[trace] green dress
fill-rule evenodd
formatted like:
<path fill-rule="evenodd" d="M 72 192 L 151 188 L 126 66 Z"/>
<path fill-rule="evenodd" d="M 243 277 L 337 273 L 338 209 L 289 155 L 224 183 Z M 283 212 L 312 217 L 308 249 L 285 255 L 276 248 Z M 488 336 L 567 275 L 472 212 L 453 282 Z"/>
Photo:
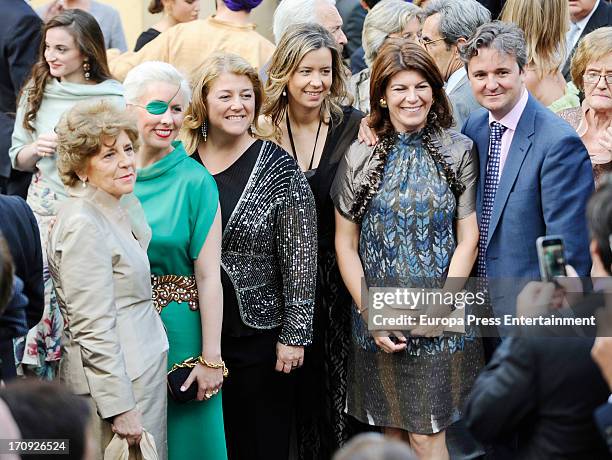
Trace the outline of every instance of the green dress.
<path fill-rule="evenodd" d="M 138 171 L 135 193 L 140 200 L 153 233 L 148 252 L 152 275 L 194 275 L 194 261 L 198 256 L 214 219 L 218 205 L 218 193 L 215 181 L 204 167 L 187 156 L 182 143 L 173 141 L 174 150 L 160 161 Z M 222 409 L 221 392 L 207 401 L 178 404 L 168 397 L 168 460 L 202 459 L 207 460 L 227 459 Z M 170 346 L 168 358 L 168 367 L 189 357 L 201 355 L 201 336 L 200 310 L 191 310 L 187 303 L 170 302 L 160 313 L 166 329 Z"/>

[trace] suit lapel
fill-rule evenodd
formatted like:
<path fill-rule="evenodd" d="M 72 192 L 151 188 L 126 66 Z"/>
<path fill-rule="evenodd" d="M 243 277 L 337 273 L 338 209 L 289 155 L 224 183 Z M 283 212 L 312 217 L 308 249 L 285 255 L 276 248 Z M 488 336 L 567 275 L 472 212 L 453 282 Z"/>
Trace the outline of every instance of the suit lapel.
<path fill-rule="evenodd" d="M 571 60 L 581 39 L 593 31 L 601 27 L 611 26 L 612 6 L 606 3 L 606 0 L 601 0 L 597 8 L 593 13 L 575 44 L 564 64 L 562 72 L 567 81 L 568 79 L 569 81 Z"/>
<path fill-rule="evenodd" d="M 530 94 L 528 102 L 522 114 L 513 137 L 507 157 L 504 166 L 496 193 L 489 227 L 487 245 L 488 245 L 494 233 L 508 199 L 510 193 L 518 175 L 526 155 L 530 148 L 532 143 L 531 138 L 534 132 L 535 113 L 536 107 L 531 95 Z"/>

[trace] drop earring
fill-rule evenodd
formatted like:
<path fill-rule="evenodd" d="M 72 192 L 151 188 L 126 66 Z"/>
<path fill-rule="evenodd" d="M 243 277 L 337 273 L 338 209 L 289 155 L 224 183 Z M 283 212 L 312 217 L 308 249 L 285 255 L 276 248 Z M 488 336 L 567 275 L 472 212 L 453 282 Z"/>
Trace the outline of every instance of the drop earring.
<path fill-rule="evenodd" d="M 85 59 L 83 62 L 83 68 L 84 76 L 86 80 L 89 80 L 91 75 L 90 73 L 91 67 L 89 63 L 89 58 L 85 58 Z"/>
<path fill-rule="evenodd" d="M 81 180 L 81 185 L 83 189 L 87 188 L 87 180 L 85 179 L 86 180 Z"/>
<path fill-rule="evenodd" d="M 381 98 L 379 101 L 379 103 L 380 107 L 385 108 L 387 108 L 388 107 L 387 102 L 384 98 Z"/>
<path fill-rule="evenodd" d="M 282 91 L 282 96 L 285 97 L 287 96 L 287 94 L 285 90 Z"/>
<path fill-rule="evenodd" d="M 203 141 L 206 142 L 207 140 L 207 123 L 208 122 L 204 121 L 201 126 L 201 130 L 203 138 Z"/>

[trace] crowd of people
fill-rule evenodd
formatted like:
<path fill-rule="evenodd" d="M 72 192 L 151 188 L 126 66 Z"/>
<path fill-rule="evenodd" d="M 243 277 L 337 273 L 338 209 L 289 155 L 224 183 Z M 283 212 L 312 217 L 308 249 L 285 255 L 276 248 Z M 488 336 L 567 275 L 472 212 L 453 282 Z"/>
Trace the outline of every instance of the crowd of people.
<path fill-rule="evenodd" d="M 133 51 L 127 51 L 119 16 L 115 9 L 92 0 L 54 1 L 34 12 L 24 0 L 3 0 L 0 59 L 0 381 L 0 439 L 70 439 L 70 453 L 56 458 L 115 459 L 129 446 L 140 447 L 142 458 L 243 460 L 260 459 L 612 459 L 612 269 L 612 5 L 606 0 L 508 0 L 499 3 L 473 0 L 381 1 L 280 0 L 273 16 L 274 44 L 258 33 L 250 15 L 262 0 L 216 0 L 216 14 L 199 20 L 200 0 L 152 0 L 148 10 L 163 17 L 140 35 Z M 412 288 L 457 293 L 471 288 L 470 277 L 486 295 L 485 317 L 549 315 L 598 318 L 598 327 L 514 336 L 504 326 L 447 331 L 438 322 L 386 331 L 373 331 L 368 288 Z M 562 239 L 568 276 L 542 282 L 536 240 L 548 234 Z M 426 312 L 440 319 L 456 315 L 455 305 L 433 305 Z"/>

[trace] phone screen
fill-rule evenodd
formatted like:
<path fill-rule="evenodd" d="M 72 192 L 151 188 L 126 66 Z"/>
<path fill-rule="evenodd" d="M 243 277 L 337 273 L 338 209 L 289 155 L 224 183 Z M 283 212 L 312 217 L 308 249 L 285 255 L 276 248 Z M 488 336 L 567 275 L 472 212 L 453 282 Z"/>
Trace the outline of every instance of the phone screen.
<path fill-rule="evenodd" d="M 557 239 L 555 240 L 545 240 L 542 245 L 543 269 L 544 271 L 543 276 L 545 280 L 549 281 L 559 276 L 566 276 L 565 264 L 566 264 L 564 253 L 563 241 Z"/>

